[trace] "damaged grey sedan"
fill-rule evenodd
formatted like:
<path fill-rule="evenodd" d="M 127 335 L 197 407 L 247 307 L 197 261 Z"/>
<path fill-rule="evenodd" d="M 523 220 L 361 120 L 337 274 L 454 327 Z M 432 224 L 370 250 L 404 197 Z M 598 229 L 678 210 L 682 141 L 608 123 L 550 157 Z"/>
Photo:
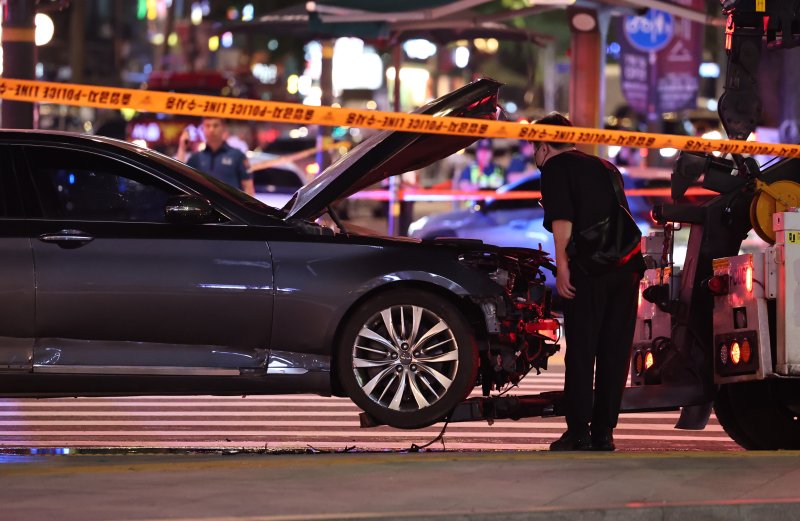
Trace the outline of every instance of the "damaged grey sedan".
<path fill-rule="evenodd" d="M 546 251 L 503 248 L 468 239 L 416 239 L 384 237 L 350 229 L 333 211 L 334 203 L 387 177 L 426 165 L 469 145 L 476 138 L 389 131 L 377 132 L 298 191 L 283 209 L 274 209 L 168 157 L 122 142 L 99 137 L 32 131 L 0 131 L 1 178 L 0 211 L 0 292 L 0 395 L 10 397 L 313 393 L 349 397 L 376 421 L 400 428 L 417 428 L 441 421 L 477 387 L 486 395 L 514 384 L 532 369 L 546 368 L 548 357 L 556 351 L 557 323 L 550 316 L 550 296 L 541 270 L 552 267 Z M 500 84 L 484 78 L 437 99 L 416 111 L 427 115 L 494 119 Z"/>

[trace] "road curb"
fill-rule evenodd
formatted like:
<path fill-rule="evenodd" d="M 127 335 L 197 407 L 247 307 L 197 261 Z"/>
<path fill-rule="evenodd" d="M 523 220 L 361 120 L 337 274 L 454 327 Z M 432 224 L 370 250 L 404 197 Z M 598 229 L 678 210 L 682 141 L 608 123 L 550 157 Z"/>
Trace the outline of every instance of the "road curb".
<path fill-rule="evenodd" d="M 295 521 L 301 519 L 312 519 L 316 521 L 353 521 L 357 520 L 380 521 L 407 521 L 411 519 L 418 521 L 610 521 L 760 521 L 767 519 L 774 521 L 795 521 L 800 518 L 800 499 L 791 501 L 771 500 L 748 502 L 736 502 L 705 504 L 628 506 L 607 508 L 553 509 L 545 508 L 527 511 L 497 512 L 465 512 L 444 514 L 419 512 L 382 514 L 372 513 L 359 513 L 325 516 L 270 516 L 257 519 L 265 521 Z M 226 518 L 226 521 L 251 521 L 251 518 Z M 210 518 L 203 521 L 216 521 Z"/>

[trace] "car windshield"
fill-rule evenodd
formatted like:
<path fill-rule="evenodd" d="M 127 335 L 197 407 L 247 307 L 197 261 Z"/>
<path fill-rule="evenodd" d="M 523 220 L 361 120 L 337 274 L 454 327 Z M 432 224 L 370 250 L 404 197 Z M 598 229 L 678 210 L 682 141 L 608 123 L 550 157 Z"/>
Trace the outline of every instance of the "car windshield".
<path fill-rule="evenodd" d="M 198 182 L 207 186 L 211 185 L 217 192 L 221 192 L 230 199 L 245 206 L 249 209 L 257 212 L 264 213 L 281 218 L 285 217 L 285 212 L 270 206 L 223 182 L 218 180 L 203 172 L 193 168 L 182 162 L 154 150 L 147 149 L 141 152 L 147 157 L 164 165 L 174 170 L 178 170 L 191 177 Z"/>

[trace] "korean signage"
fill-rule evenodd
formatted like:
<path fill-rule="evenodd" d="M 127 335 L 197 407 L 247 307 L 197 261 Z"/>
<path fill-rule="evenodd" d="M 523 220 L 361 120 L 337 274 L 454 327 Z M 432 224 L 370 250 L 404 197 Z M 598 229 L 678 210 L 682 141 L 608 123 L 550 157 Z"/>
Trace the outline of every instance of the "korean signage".
<path fill-rule="evenodd" d="M 620 58 L 621 66 L 621 88 L 626 99 L 633 109 L 641 114 L 652 115 L 695 108 L 697 92 L 699 85 L 698 71 L 701 60 L 703 32 L 702 24 L 672 16 L 668 13 L 651 9 L 643 16 L 632 16 L 620 17 L 618 21 L 618 32 L 621 48 Z M 701 12 L 705 7 L 702 0 L 675 0 L 672 2 Z"/>

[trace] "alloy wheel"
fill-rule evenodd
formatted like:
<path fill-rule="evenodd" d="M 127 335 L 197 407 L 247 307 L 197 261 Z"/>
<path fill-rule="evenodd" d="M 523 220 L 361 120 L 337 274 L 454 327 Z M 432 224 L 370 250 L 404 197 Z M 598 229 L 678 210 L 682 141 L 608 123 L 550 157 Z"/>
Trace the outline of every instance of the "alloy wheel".
<path fill-rule="evenodd" d="M 423 307 L 411 305 L 397 305 L 385 309 L 375 314 L 364 324 L 356 337 L 352 350 L 352 368 L 358 384 L 366 395 L 380 406 L 396 411 L 414 411 L 428 407 L 436 402 L 448 391 L 457 373 L 459 356 L 457 339 L 446 322 L 433 312 Z"/>

